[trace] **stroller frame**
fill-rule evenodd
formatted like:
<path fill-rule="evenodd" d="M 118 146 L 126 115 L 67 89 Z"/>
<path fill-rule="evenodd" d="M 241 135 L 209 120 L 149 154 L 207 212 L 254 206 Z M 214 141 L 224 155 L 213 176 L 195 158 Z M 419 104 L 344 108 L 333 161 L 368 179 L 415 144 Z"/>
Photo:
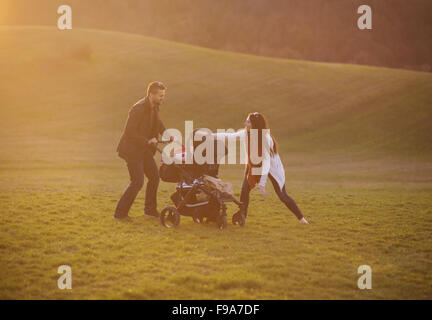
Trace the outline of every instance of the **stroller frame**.
<path fill-rule="evenodd" d="M 245 223 L 245 214 L 244 205 L 230 194 L 208 188 L 202 180 L 202 176 L 195 179 L 180 165 L 174 163 L 169 166 L 172 166 L 179 170 L 180 176 L 180 180 L 175 191 L 179 193 L 181 198 L 175 206 L 167 206 L 160 212 L 160 223 L 167 228 L 176 227 L 180 224 L 180 216 L 191 216 L 194 222 L 200 224 L 204 222 L 215 222 L 218 228 L 222 230 L 227 227 L 227 209 L 226 202 L 233 202 L 238 206 L 239 210 L 232 216 L 232 224 L 243 226 Z M 217 210 L 217 214 L 199 214 L 196 209 L 192 215 L 181 213 L 185 207 L 198 207 L 204 205 L 211 205 L 213 204 Z M 193 204 L 189 204 L 191 198 L 199 191 L 204 192 L 208 197 L 207 204 L 204 202 Z M 189 190 L 183 197 L 184 186 L 185 182 L 188 186 Z M 157 149 L 161 154 L 162 152 L 158 147 Z"/>

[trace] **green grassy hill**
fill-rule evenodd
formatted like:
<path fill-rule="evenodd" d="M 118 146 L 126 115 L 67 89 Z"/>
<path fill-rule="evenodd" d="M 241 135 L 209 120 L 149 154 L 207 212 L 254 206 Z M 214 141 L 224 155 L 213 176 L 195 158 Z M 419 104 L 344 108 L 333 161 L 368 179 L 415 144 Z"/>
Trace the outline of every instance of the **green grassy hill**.
<path fill-rule="evenodd" d="M 216 51 L 134 35 L 90 30 L 77 30 L 62 32 L 54 28 L 2 27 L 0 31 L 1 91 L 1 136 L 23 135 L 74 138 L 84 135 L 92 135 L 97 146 L 111 147 L 122 129 L 128 108 L 145 93 L 146 83 L 157 78 L 169 86 L 168 97 L 162 111 L 167 127 L 184 128 L 184 120 L 193 120 L 197 125 L 212 128 L 240 128 L 248 112 L 261 111 L 267 116 L 272 129 L 284 151 L 305 153 L 360 154 L 376 154 L 430 159 L 432 147 L 430 128 L 432 117 L 432 74 L 425 73 L 337 64 L 314 63 L 274 59 Z"/>
<path fill-rule="evenodd" d="M 101 298 L 132 299 L 312 299 L 431 298 L 432 176 L 431 152 L 432 74 L 379 68 L 273 59 L 222 52 L 128 34 L 76 29 L 66 32 L 44 27 L 0 27 L 0 298 L 41 299 L 78 299 Z M 128 182 L 127 169 L 114 152 L 129 109 L 144 94 L 147 82 L 159 79 L 168 85 L 167 99 L 161 110 L 166 126 L 183 129 L 184 120 L 194 120 L 195 127 L 240 128 L 248 112 L 259 111 L 265 114 L 279 143 L 286 174 L 287 191 L 296 201 L 311 224 L 302 226 L 279 201 L 269 185 L 267 200 L 253 190 L 246 227 L 230 226 L 222 232 L 212 225 L 198 225 L 183 217 L 178 229 L 165 229 L 155 220 L 143 216 L 144 192 L 140 193 L 130 212 L 131 220 L 120 222 L 112 218 L 115 206 Z M 221 178 L 233 183 L 235 195 L 239 197 L 243 168 L 239 165 L 221 167 Z M 73 274 L 73 290 L 61 292 L 57 287 L 57 267 L 63 264 L 71 265 Z M 373 290 L 359 290 L 357 268 L 365 263 L 373 269 Z M 171 204 L 169 197 L 175 188 L 174 184 L 161 182 L 159 190 L 159 209 Z M 236 208 L 229 206 L 229 219 Z"/>

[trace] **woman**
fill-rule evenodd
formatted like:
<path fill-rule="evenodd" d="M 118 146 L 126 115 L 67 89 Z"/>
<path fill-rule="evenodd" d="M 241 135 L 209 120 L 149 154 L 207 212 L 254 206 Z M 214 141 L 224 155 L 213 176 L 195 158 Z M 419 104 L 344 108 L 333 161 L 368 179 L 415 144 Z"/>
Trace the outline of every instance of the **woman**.
<path fill-rule="evenodd" d="M 212 135 L 218 139 L 225 138 L 231 139 L 244 138 L 248 159 L 241 191 L 240 200 L 245 206 L 244 218 L 246 218 L 249 201 L 249 192 L 256 186 L 265 197 L 267 193 L 265 189 L 267 178 L 271 181 L 275 191 L 279 198 L 287 207 L 290 211 L 294 213 L 301 223 L 308 224 L 302 213 L 293 199 L 286 193 L 285 186 L 285 174 L 283 166 L 277 150 L 277 144 L 275 139 L 270 132 L 270 130 L 264 133 L 267 144 L 267 148 L 263 148 L 262 137 L 263 129 L 269 129 L 267 122 L 262 114 L 256 112 L 248 115 L 244 124 L 246 128 L 235 133 L 215 133 Z M 263 160 L 260 164 L 254 164 L 251 160 L 251 143 L 258 143 L 258 154 Z M 261 175 L 252 174 L 253 168 L 262 166 L 264 161 L 269 161 L 270 165 L 268 172 Z M 257 139 L 251 139 L 250 129 L 257 129 Z M 257 149 L 252 147 L 252 150 Z"/>

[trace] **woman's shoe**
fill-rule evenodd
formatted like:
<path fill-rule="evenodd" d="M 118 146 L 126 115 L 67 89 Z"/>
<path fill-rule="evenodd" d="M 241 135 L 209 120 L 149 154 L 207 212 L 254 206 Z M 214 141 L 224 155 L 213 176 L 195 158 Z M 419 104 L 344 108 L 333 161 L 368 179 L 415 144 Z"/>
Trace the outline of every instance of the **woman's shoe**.
<path fill-rule="evenodd" d="M 303 217 L 300 221 L 300 223 L 307 224 L 309 224 L 307 220 Z"/>

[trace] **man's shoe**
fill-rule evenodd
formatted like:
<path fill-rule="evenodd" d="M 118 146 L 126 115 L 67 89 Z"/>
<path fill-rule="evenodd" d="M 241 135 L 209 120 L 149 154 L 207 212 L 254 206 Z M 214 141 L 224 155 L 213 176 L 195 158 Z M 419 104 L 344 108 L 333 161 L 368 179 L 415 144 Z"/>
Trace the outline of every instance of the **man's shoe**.
<path fill-rule="evenodd" d="M 129 218 L 128 214 L 123 215 L 121 214 L 115 213 L 114 216 L 115 219 L 122 220 L 128 218 Z"/>
<path fill-rule="evenodd" d="M 159 218 L 160 214 L 157 210 L 153 210 L 149 211 L 145 211 L 144 215 L 147 216 L 152 217 Z"/>

